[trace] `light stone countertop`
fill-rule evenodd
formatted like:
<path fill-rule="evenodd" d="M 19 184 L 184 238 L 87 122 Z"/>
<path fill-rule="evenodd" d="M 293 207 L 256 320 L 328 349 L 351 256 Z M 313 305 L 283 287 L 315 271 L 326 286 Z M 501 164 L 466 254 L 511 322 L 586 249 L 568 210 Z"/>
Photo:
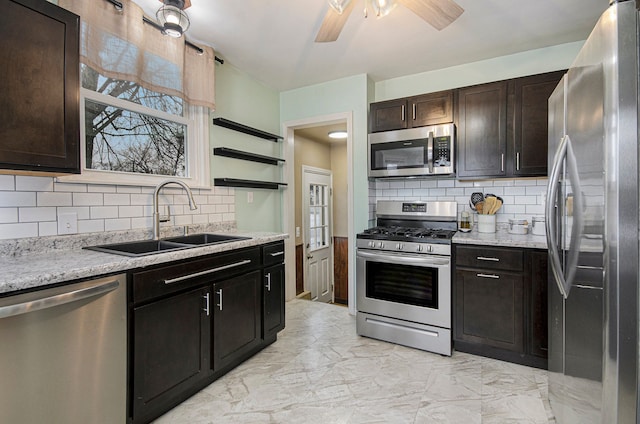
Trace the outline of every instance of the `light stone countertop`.
<path fill-rule="evenodd" d="M 524 235 L 512 234 L 508 232 L 507 228 L 498 226 L 496 233 L 479 233 L 475 226 L 471 232 L 465 233 L 458 231 L 452 239 L 452 243 L 459 244 L 468 244 L 493 246 L 512 247 L 543 249 L 547 249 L 546 236 L 542 236 L 529 234 Z"/>
<path fill-rule="evenodd" d="M 288 234 L 265 232 L 234 232 L 233 235 L 252 237 L 250 239 L 174 251 L 139 257 L 130 257 L 114 254 L 98 252 L 79 248 L 58 250 L 54 249 L 21 255 L 0 255 L 0 295 L 19 290 L 31 289 L 58 283 L 123 272 L 134 269 L 226 251 L 259 245 L 288 238 Z"/>

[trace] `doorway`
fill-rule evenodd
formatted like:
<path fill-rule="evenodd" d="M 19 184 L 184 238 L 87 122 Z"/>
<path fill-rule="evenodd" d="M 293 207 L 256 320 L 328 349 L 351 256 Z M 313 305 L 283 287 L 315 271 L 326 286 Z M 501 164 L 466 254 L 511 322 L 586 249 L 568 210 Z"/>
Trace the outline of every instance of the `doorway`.
<path fill-rule="evenodd" d="M 286 135 L 285 153 L 288 185 L 285 195 L 284 228 L 291 235 L 287 242 L 287 256 L 297 260 L 287 262 L 287 299 L 299 297 L 348 305 L 351 310 L 349 273 L 351 269 L 349 242 L 353 220 L 351 215 L 352 203 L 350 192 L 351 170 L 351 112 L 285 123 L 283 131 Z M 336 129 L 346 130 L 349 135 L 346 139 L 328 141 L 328 133 Z M 309 177 L 329 176 L 329 181 L 302 181 L 305 174 Z M 324 189 L 327 194 L 324 198 L 329 204 L 321 203 Z M 303 205 L 308 208 L 309 212 L 303 212 Z M 311 200 L 312 186 L 315 197 Z M 303 165 L 307 172 L 303 173 Z"/>
<path fill-rule="evenodd" d="M 333 210 L 332 191 L 332 174 L 329 170 L 302 165 L 302 214 L 303 228 L 302 233 L 304 262 L 303 283 L 303 290 L 308 292 L 312 301 L 330 303 L 334 301 L 334 274 L 332 245 L 333 231 L 331 215 Z"/>

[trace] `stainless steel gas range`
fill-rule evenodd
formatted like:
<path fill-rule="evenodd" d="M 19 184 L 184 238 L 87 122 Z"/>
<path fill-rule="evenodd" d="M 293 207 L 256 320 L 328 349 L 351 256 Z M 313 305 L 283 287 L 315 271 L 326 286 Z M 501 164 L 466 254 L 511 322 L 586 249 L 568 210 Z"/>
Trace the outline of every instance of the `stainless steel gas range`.
<path fill-rule="evenodd" d="M 377 226 L 357 235 L 356 283 L 357 309 L 357 331 L 359 335 L 375 338 L 445 355 L 451 355 L 451 240 L 457 229 L 457 202 L 431 202 L 377 201 Z"/>

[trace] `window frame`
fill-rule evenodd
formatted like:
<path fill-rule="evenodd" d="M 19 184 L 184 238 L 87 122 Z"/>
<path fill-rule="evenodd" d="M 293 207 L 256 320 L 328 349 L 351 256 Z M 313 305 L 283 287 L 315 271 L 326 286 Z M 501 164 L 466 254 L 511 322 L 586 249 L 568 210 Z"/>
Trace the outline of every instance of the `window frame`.
<path fill-rule="evenodd" d="M 59 182 L 119 185 L 154 186 L 169 178 L 183 181 L 192 188 L 209 189 L 213 188 L 210 183 L 209 124 L 210 119 L 208 108 L 200 106 L 193 106 L 185 102 L 183 110 L 185 116 L 175 115 L 122 99 L 100 93 L 80 87 L 80 146 L 81 174 L 56 177 Z M 91 100 L 137 113 L 148 115 L 175 122 L 187 126 L 185 165 L 188 177 L 147 174 L 117 171 L 88 169 L 86 165 L 86 133 L 85 122 L 86 100 Z"/>

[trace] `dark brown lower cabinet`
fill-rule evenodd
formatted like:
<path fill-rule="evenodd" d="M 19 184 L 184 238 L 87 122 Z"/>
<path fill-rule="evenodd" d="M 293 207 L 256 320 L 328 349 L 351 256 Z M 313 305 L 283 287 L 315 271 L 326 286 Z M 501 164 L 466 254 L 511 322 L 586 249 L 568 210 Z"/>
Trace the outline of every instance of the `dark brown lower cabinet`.
<path fill-rule="evenodd" d="M 267 340 L 275 337 L 278 331 L 284 329 L 285 323 L 285 310 L 284 306 L 285 292 L 285 271 L 284 262 L 264 269 L 264 286 L 263 290 L 264 294 L 263 303 L 263 339 Z"/>
<path fill-rule="evenodd" d="M 261 271 L 255 271 L 248 274 L 243 275 L 220 282 L 215 283 L 213 287 L 213 358 L 213 370 L 217 371 L 232 363 L 239 357 L 248 353 L 261 344 Z"/>
<path fill-rule="evenodd" d="M 175 396 L 204 380 L 211 375 L 209 356 L 210 337 L 211 331 L 210 320 L 204 308 L 206 296 L 211 292 L 208 287 L 203 287 L 147 304 L 133 310 L 133 331 L 136 336 L 133 340 L 133 420 L 142 420 L 162 409 L 164 405 L 175 402 Z"/>
<path fill-rule="evenodd" d="M 453 334 L 455 350 L 466 352 L 545 369 L 547 364 L 547 252 L 541 250 L 464 245 L 458 245 L 455 250 L 454 292 L 454 330 Z"/>

